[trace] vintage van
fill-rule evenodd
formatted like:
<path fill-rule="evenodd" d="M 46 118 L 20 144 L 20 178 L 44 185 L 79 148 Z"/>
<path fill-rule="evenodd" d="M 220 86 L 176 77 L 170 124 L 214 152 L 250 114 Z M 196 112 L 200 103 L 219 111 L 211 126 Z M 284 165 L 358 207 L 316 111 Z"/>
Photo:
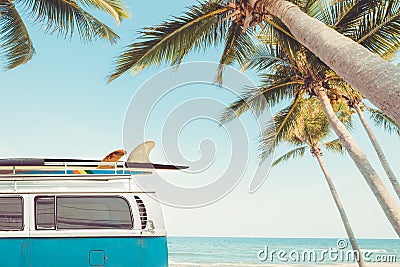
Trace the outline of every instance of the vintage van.
<path fill-rule="evenodd" d="M 168 259 L 166 231 L 160 206 L 151 190 L 144 190 L 135 185 L 134 179 L 136 175 L 145 175 L 153 168 L 175 168 L 175 166 L 163 165 L 155 165 L 147 163 L 133 163 L 133 166 L 121 161 L 113 163 L 115 168 L 98 169 L 102 162 L 96 161 L 57 159 L 1 159 L 0 164 L 0 267 L 106 267 L 157 267 L 168 266 Z"/>

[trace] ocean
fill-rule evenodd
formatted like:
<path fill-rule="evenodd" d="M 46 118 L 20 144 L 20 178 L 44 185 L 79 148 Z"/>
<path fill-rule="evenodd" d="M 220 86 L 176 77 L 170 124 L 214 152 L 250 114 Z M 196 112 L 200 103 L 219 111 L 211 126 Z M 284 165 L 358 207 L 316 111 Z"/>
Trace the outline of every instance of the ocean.
<path fill-rule="evenodd" d="M 202 267 L 211 266 L 246 266 L 297 265 L 332 265 L 341 264 L 353 266 L 356 262 L 357 252 L 352 252 L 350 243 L 345 239 L 317 238 L 237 238 L 215 237 L 168 237 L 169 261 L 170 266 L 198 266 Z M 385 266 L 400 266 L 400 239 L 361 239 L 357 241 L 366 262 L 385 263 Z"/>

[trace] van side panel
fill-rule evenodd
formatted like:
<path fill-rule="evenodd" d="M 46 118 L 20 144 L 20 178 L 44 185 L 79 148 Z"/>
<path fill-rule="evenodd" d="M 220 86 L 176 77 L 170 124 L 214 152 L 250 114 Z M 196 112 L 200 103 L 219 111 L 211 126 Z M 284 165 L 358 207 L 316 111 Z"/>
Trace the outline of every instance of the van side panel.
<path fill-rule="evenodd" d="M 141 257 L 142 261 L 140 267 L 168 267 L 168 259 L 167 238 L 165 237 L 142 237 L 142 248 L 143 248 Z"/>
<path fill-rule="evenodd" d="M 66 237 L 62 238 L 31 238 L 31 267 L 52 267 L 91 266 L 101 267 L 105 266 L 132 267 L 161 267 L 168 266 L 167 259 L 167 250 L 166 237 L 151 237 L 147 238 L 135 237 Z"/>
<path fill-rule="evenodd" d="M 29 239 L 25 238 L 0 238 L 0 266 L 5 267 L 23 267 L 30 266 L 30 244 Z"/>

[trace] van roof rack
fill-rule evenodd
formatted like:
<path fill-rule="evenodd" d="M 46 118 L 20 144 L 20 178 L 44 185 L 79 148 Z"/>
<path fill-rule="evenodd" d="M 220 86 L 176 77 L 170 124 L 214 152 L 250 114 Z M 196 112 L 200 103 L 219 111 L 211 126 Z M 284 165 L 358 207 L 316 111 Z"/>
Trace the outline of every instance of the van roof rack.
<path fill-rule="evenodd" d="M 5 167 L 30 166 L 30 167 L 51 166 L 91 166 L 112 165 L 118 167 L 123 167 L 135 169 L 185 169 L 189 166 L 174 165 L 170 165 L 153 163 L 131 162 L 120 161 L 114 162 L 105 162 L 100 160 L 84 159 L 71 159 L 49 158 L 7 158 L 3 159 L 0 159 L 0 166 Z"/>
<path fill-rule="evenodd" d="M 154 169 L 163 170 L 176 170 L 189 168 L 187 166 L 171 165 L 152 163 L 130 162 L 121 161 L 111 162 L 105 162 L 100 160 L 84 159 L 72 159 L 50 158 L 6 158 L 4 159 L 0 159 L 0 177 L 6 175 L 33 175 L 37 176 L 42 175 L 111 175 L 119 175 L 150 174 Z"/>
<path fill-rule="evenodd" d="M 13 182 L 15 192 L 17 189 L 17 182 L 42 181 L 93 181 L 132 180 L 134 175 L 142 175 L 151 174 L 155 169 L 162 170 L 172 170 L 185 169 L 189 166 L 169 165 L 152 163 L 130 162 L 121 161 L 111 162 L 105 162 L 100 160 L 84 159 L 39 158 L 6 158 L 0 160 L 0 182 Z M 131 182 L 129 182 L 129 190 L 131 190 Z"/>

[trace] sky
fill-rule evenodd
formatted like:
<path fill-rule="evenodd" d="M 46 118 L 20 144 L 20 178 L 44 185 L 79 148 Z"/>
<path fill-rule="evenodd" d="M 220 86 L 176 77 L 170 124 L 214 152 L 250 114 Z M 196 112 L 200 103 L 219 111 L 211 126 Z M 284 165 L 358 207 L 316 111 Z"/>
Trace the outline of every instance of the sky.
<path fill-rule="evenodd" d="M 220 127 L 216 121 L 223 108 L 236 98 L 236 94 L 228 89 L 233 86 L 219 87 L 205 83 L 194 83 L 176 87 L 159 101 L 151 113 L 136 111 L 139 91 L 145 99 L 153 99 L 153 93 L 163 86 L 162 81 L 150 88 L 143 90 L 154 77 L 168 66 L 154 67 L 135 76 L 125 75 L 110 84 L 106 83 L 106 77 L 112 70 L 112 62 L 123 48 L 135 39 L 137 30 L 144 26 L 152 25 L 178 14 L 195 1 L 154 1 L 149 6 L 145 1 L 127 0 L 131 16 L 115 28 L 112 18 L 101 16 L 122 38 L 113 46 L 101 40 L 84 45 L 77 37 L 67 41 L 55 34 L 44 34 L 41 27 L 26 20 L 37 53 L 30 62 L 13 70 L 0 72 L 0 88 L 2 123 L 0 134 L 0 157 L 54 157 L 99 158 L 116 149 L 123 148 L 129 149 L 143 141 L 134 132 L 145 132 L 145 139 L 156 140 L 156 146 L 149 158 L 156 162 L 165 163 L 171 160 L 181 160 L 175 164 L 191 163 L 192 171 L 172 174 L 165 177 L 170 183 L 189 188 L 195 188 L 212 184 L 225 172 L 233 154 L 241 153 L 248 164 L 244 170 L 235 162 L 231 181 L 235 181 L 219 199 L 197 208 L 179 208 L 163 204 L 164 217 L 169 235 L 178 236 L 328 237 L 345 237 L 345 232 L 316 160 L 308 154 L 302 159 L 291 161 L 271 169 L 263 185 L 254 194 L 248 194 L 253 172 L 257 165 L 256 158 L 259 121 L 251 114 L 247 114 L 239 121 Z M 342 200 L 355 233 L 358 238 L 397 238 L 370 190 L 348 155 L 341 156 L 325 153 L 324 159 Z M 353 135 L 390 190 L 394 194 L 361 125 L 355 116 Z M 400 167 L 398 163 L 399 137 L 391 136 L 380 129 L 374 129 L 395 173 L 400 173 Z M 190 54 L 183 62 L 207 61 L 217 62 L 222 48 L 216 47 L 203 52 Z M 194 77 L 200 76 L 204 79 L 213 80 L 213 70 L 211 66 L 207 71 L 201 72 L 187 68 Z M 163 149 L 173 144 L 178 151 L 172 158 L 166 156 Z M 172 81 L 175 76 L 187 77 L 184 67 L 168 74 Z M 256 75 L 251 72 L 244 72 L 247 78 L 256 82 Z M 235 142 L 236 129 L 243 129 L 246 135 L 239 135 Z M 284 146 L 276 151 L 277 156 L 291 148 Z M 163 127 L 172 120 L 172 127 Z M 147 119 L 146 124 L 142 124 L 143 117 Z"/>

